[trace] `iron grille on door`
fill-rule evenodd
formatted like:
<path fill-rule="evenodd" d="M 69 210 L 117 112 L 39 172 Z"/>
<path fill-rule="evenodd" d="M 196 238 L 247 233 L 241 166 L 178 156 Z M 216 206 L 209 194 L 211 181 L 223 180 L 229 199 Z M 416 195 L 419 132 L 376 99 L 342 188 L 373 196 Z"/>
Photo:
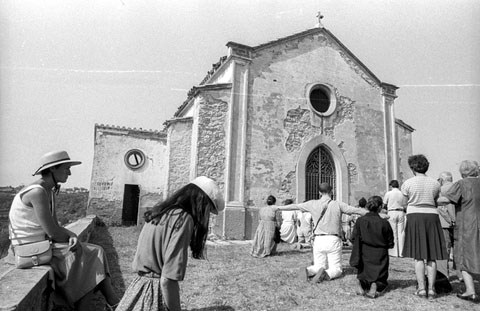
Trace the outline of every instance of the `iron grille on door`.
<path fill-rule="evenodd" d="M 325 182 L 332 186 L 332 198 L 335 199 L 336 187 L 336 178 L 334 162 L 329 152 L 322 147 L 319 146 L 312 151 L 308 158 L 306 163 L 305 174 L 306 181 L 304 186 L 306 187 L 305 196 L 306 201 L 314 199 L 319 199 L 319 184 Z"/>

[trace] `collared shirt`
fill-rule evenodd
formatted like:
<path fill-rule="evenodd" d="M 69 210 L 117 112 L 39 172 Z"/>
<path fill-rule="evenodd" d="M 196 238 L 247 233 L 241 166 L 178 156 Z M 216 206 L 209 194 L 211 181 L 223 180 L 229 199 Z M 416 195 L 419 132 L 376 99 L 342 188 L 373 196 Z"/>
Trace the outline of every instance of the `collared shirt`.
<path fill-rule="evenodd" d="M 180 209 L 173 209 L 163 216 L 158 225 L 150 223 L 145 223 L 139 237 L 136 253 L 132 265 L 133 272 L 148 273 L 153 272 L 165 278 L 180 281 L 184 280 L 188 257 L 188 250 L 193 231 L 194 223 L 192 216 Z"/>
<path fill-rule="evenodd" d="M 393 189 L 389 191 L 385 194 L 384 198 L 384 202 L 387 206 L 387 210 L 389 211 L 394 210 L 398 210 L 400 209 L 405 210 L 407 203 L 407 202 L 406 198 L 398 188 L 391 188 Z"/>
<path fill-rule="evenodd" d="M 323 196 L 318 200 L 311 200 L 303 203 L 295 204 L 299 209 L 305 212 L 310 212 L 312 216 L 314 227 L 318 223 L 316 228 L 314 234 L 325 234 L 341 236 L 342 229 L 341 228 L 341 219 L 342 213 L 349 214 L 358 214 L 362 215 L 366 214 L 366 210 L 354 207 L 344 203 L 332 200 L 329 196 Z M 328 207 L 323 217 L 319 222 L 318 221 L 324 208 L 327 206 L 328 202 Z"/>

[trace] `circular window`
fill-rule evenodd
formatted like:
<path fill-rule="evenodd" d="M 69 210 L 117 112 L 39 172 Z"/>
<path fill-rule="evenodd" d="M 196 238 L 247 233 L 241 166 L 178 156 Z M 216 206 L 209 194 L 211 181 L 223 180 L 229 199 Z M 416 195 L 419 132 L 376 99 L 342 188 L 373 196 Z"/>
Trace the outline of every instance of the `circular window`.
<path fill-rule="evenodd" d="M 336 104 L 335 96 L 331 97 L 332 91 L 326 86 L 317 84 L 310 87 L 308 91 L 308 98 L 311 106 L 316 113 L 322 116 L 329 116 L 334 112 Z"/>
<path fill-rule="evenodd" d="M 137 149 L 133 149 L 128 151 L 125 155 L 124 159 L 125 163 L 130 169 L 135 170 L 141 168 L 145 163 L 145 154 L 141 151 Z"/>

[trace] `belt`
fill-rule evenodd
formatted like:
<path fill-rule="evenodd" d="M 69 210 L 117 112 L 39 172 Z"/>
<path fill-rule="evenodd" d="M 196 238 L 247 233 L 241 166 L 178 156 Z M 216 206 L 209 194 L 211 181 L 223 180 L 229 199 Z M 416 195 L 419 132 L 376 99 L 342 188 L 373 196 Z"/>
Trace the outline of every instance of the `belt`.
<path fill-rule="evenodd" d="M 392 210 L 388 210 L 388 212 L 393 211 L 402 211 L 403 213 L 404 209 L 390 209 Z"/>
<path fill-rule="evenodd" d="M 144 272 L 141 271 L 137 272 L 138 275 L 143 277 L 156 278 L 160 278 L 161 276 L 160 274 L 153 272 Z"/>
<path fill-rule="evenodd" d="M 335 236 L 340 238 L 341 237 L 337 234 L 314 234 L 314 236 Z"/>

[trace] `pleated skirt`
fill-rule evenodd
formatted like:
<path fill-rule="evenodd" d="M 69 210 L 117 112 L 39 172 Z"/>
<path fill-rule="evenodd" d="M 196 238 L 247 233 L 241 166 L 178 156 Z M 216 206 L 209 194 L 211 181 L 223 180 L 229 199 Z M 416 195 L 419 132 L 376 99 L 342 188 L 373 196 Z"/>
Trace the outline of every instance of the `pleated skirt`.
<path fill-rule="evenodd" d="M 163 297 L 161 293 L 160 282 L 160 278 L 155 278 L 143 276 L 137 276 L 132 282 L 127 289 L 115 311 L 146 311 L 153 310 L 166 311 L 167 309 L 164 304 Z"/>
<path fill-rule="evenodd" d="M 443 260 L 448 258 L 445 240 L 438 214 L 418 213 L 411 213 L 407 215 L 405 231 L 405 241 L 402 256 L 420 260 Z"/>

